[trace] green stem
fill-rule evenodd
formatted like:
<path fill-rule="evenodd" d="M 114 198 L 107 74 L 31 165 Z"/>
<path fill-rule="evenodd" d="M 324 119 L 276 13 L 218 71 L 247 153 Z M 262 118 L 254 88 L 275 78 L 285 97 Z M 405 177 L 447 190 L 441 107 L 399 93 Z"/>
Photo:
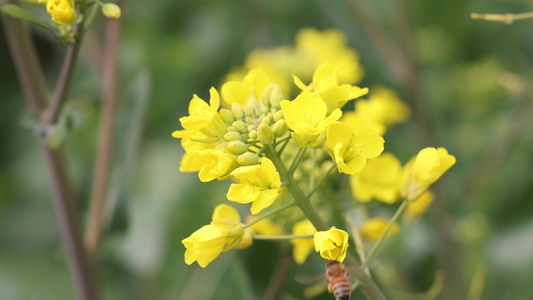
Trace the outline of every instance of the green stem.
<path fill-rule="evenodd" d="M 276 142 L 276 146 L 283 141 L 284 141 L 284 143 L 281 148 L 281 149 L 277 151 L 277 152 L 280 157 L 283 152 L 285 148 L 288 144 L 291 138 L 290 136 L 282 140 L 280 140 L 277 144 Z"/>
<path fill-rule="evenodd" d="M 245 224 L 244 228 L 247 228 L 264 219 L 276 214 L 281 211 L 285 209 L 293 206 L 297 204 L 295 203 L 297 202 L 293 201 L 289 203 L 288 203 L 270 211 L 260 216 L 249 223 Z"/>
<path fill-rule="evenodd" d="M 269 156 L 275 166 L 277 170 L 280 174 L 282 180 L 288 182 L 287 188 L 295 200 L 296 204 L 299 206 L 302 211 L 315 227 L 317 230 L 322 231 L 328 230 L 329 228 L 324 220 L 320 217 L 307 198 L 304 193 L 295 181 L 293 177 L 287 169 L 276 152 L 272 145 L 268 145 L 268 150 Z"/>
<path fill-rule="evenodd" d="M 408 200 L 404 200 L 390 221 L 388 225 L 375 244 L 369 253 L 367 257 L 365 262 L 363 264 L 363 268 L 367 267 L 369 262 L 377 252 L 383 241 L 387 235 L 394 224 L 398 219 L 407 206 L 408 202 Z"/>
<path fill-rule="evenodd" d="M 508 13 L 504 14 L 482 14 L 472 13 L 471 16 L 472 19 L 484 20 L 485 21 L 498 22 L 510 25 L 511 24 L 515 21 L 533 18 L 533 12 L 525 12 L 527 13 L 513 14 Z"/>
<path fill-rule="evenodd" d="M 332 170 L 336 168 L 336 164 L 334 164 L 320 179 L 312 189 L 307 195 L 306 197 L 309 199 L 311 199 L 312 195 L 318 190 L 318 188 L 329 174 Z"/>
<path fill-rule="evenodd" d="M 288 171 L 288 173 L 292 175 L 300 163 L 302 157 L 307 148 L 305 147 L 300 147 L 295 157 L 294 158 Z"/>
<path fill-rule="evenodd" d="M 260 240 L 287 240 L 296 239 L 313 238 L 314 236 L 314 234 L 309 234 L 307 235 L 253 235 L 253 239 Z"/>

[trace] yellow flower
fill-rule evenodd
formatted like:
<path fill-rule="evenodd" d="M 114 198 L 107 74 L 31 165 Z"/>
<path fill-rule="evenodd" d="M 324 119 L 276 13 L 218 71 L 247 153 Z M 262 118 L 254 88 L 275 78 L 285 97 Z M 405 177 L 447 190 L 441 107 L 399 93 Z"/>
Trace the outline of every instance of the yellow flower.
<path fill-rule="evenodd" d="M 336 260 L 341 262 L 345 259 L 348 246 L 348 233 L 335 227 L 331 227 L 331 229 L 327 231 L 322 231 L 315 233 L 314 238 L 314 243 L 315 251 L 320 252 L 320 254 L 324 259 L 331 260 Z"/>
<path fill-rule="evenodd" d="M 251 227 L 255 233 L 255 234 L 262 235 L 283 235 L 284 231 L 282 227 L 278 224 L 274 222 L 270 219 L 266 218 L 261 220 L 256 223 L 254 223 Z M 249 223 L 256 219 L 258 217 L 253 216 L 249 216 L 246 218 L 246 222 Z"/>
<path fill-rule="evenodd" d="M 218 113 L 218 109 L 220 105 L 220 101 L 219 94 L 213 86 L 210 90 L 210 105 L 196 95 L 194 95 L 189 105 L 189 116 L 180 118 L 180 122 L 184 129 L 185 130 L 174 131 L 172 136 L 176 138 L 191 137 L 198 139 L 207 139 L 216 140 L 222 138 L 227 131 L 226 126 Z"/>
<path fill-rule="evenodd" d="M 315 92 L 318 92 L 328 107 L 327 114 L 330 114 L 334 109 L 341 108 L 349 101 L 360 97 L 368 93 L 368 88 L 361 88 L 347 84 L 339 85 L 337 78 L 337 67 L 330 64 L 323 64 L 318 67 L 313 76 L 312 82 L 312 86 Z M 296 85 L 302 90 L 306 90 L 307 87 L 298 77 L 294 76 Z"/>
<path fill-rule="evenodd" d="M 199 172 L 202 166 L 194 162 L 194 156 L 197 152 L 210 149 L 215 149 L 217 142 L 211 143 L 196 142 L 187 137 L 183 137 L 181 143 L 181 144 L 185 151 L 185 153 L 182 158 L 180 164 L 180 172 Z"/>
<path fill-rule="evenodd" d="M 357 174 L 361 171 L 366 164 L 368 159 L 376 157 L 380 155 L 384 149 L 384 139 L 373 130 L 368 128 L 362 129 L 356 132 L 349 124 L 338 122 L 333 124 L 328 128 L 327 135 L 327 150 L 333 160 L 337 165 L 339 172 L 352 175 Z"/>
<path fill-rule="evenodd" d="M 346 37 L 341 31 L 333 29 L 329 29 L 322 32 L 311 28 L 306 28 L 299 31 L 296 38 L 296 49 L 313 59 L 317 66 L 326 63 L 339 67 L 338 76 L 339 81 L 343 83 L 357 83 L 364 77 L 364 70 L 359 63 L 359 57 L 356 51 L 348 47 Z"/>
<path fill-rule="evenodd" d="M 249 97 L 255 97 L 256 99 L 260 99 L 262 93 L 265 88 L 273 82 L 270 80 L 268 75 L 263 71 L 259 69 L 254 69 L 247 74 L 242 81 L 230 81 L 223 84 L 221 91 L 224 102 L 230 105 L 233 103 L 238 103 L 243 106 L 247 104 Z"/>
<path fill-rule="evenodd" d="M 53 22 L 61 26 L 77 23 L 76 22 L 77 17 L 73 0 L 49 0 L 46 5 L 47 5 L 47 11 L 51 16 Z"/>
<path fill-rule="evenodd" d="M 198 151 L 194 153 L 191 162 L 191 167 L 194 169 L 199 169 L 199 179 L 203 182 L 208 182 L 215 179 L 222 180 L 228 178 L 233 170 L 239 166 L 236 156 L 224 150 L 206 149 L 208 150 Z"/>
<path fill-rule="evenodd" d="M 360 232 L 361 236 L 371 241 L 376 242 L 384 232 L 390 221 L 382 218 L 373 218 L 364 222 L 361 227 Z M 400 228 L 398 224 L 394 223 L 388 233 L 386 237 L 387 238 L 399 232 Z"/>
<path fill-rule="evenodd" d="M 291 243 L 293 246 L 293 255 L 295 262 L 299 264 L 303 264 L 309 255 L 313 251 L 314 245 L 313 238 L 300 238 L 296 239 L 292 239 Z M 308 219 L 306 219 L 299 222 L 294 225 L 292 230 L 294 235 L 307 235 L 316 233 L 316 229 Z"/>
<path fill-rule="evenodd" d="M 454 165 L 456 161 L 455 157 L 449 154 L 446 149 L 442 148 L 437 149 L 429 147 L 422 150 L 404 166 L 402 173 L 401 188 L 401 196 L 411 201 L 415 201 L 427 190 L 429 186 L 440 178 L 450 167 Z"/>
<path fill-rule="evenodd" d="M 381 135 L 385 133 L 387 128 L 389 128 L 396 124 L 404 122 L 410 117 L 410 111 L 407 105 L 401 101 L 394 91 L 381 87 L 374 87 L 371 91 L 369 100 L 357 100 L 355 104 L 355 111 L 344 113 L 342 121 L 351 125 L 355 128 L 363 128 L 367 127 L 372 128 L 379 134 Z"/>
<path fill-rule="evenodd" d="M 216 207 L 212 217 L 212 223 L 204 226 L 182 241 L 186 248 L 185 257 L 185 262 L 189 265 L 196 261 L 201 267 L 205 267 L 212 261 L 222 253 L 229 251 L 231 249 L 251 245 L 249 240 L 243 241 L 243 237 L 245 233 L 244 227 L 240 220 L 238 213 L 234 208 L 228 205 L 222 204 Z"/>
<path fill-rule="evenodd" d="M 342 113 L 340 109 L 336 109 L 327 117 L 327 105 L 322 99 L 319 94 L 304 91 L 293 101 L 284 100 L 280 102 L 280 104 L 283 110 L 285 119 L 289 128 L 293 131 L 295 140 L 303 147 L 308 146 L 316 141 L 319 135 L 330 125 L 341 117 Z"/>
<path fill-rule="evenodd" d="M 427 190 L 424 194 L 422 194 L 418 200 L 414 202 L 408 202 L 404 215 L 404 219 L 406 222 L 410 222 L 424 215 L 434 201 L 435 195 L 431 190 Z"/>
<path fill-rule="evenodd" d="M 105 3 L 102 8 L 102 12 L 106 17 L 111 18 L 116 18 L 116 19 L 120 18 L 121 14 L 121 10 L 119 6 L 113 3 Z"/>
<path fill-rule="evenodd" d="M 230 186 L 227 196 L 228 200 L 240 203 L 248 203 L 253 202 L 250 210 L 253 215 L 257 214 L 265 208 L 271 205 L 276 200 L 281 188 L 281 182 L 280 177 L 273 163 L 267 157 L 261 157 L 261 165 L 247 166 L 236 168 L 231 174 L 241 183 L 235 183 Z"/>
<path fill-rule="evenodd" d="M 369 202 L 374 198 L 385 203 L 390 204 L 394 203 L 397 199 L 398 193 L 397 183 L 399 179 L 401 167 L 400 161 L 391 153 L 384 153 L 379 156 L 369 160 L 366 166 L 359 174 L 350 176 L 350 181 L 354 198 L 362 202 Z"/>

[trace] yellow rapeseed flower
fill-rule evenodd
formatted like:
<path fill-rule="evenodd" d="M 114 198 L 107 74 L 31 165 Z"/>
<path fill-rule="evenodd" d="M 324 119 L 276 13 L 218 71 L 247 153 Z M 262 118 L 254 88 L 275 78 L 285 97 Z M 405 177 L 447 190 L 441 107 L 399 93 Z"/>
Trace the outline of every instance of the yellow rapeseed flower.
<path fill-rule="evenodd" d="M 190 164 L 193 169 L 199 169 L 199 177 L 202 182 L 208 182 L 215 179 L 222 180 L 228 178 L 233 170 L 239 166 L 237 162 L 237 157 L 225 150 L 211 149 L 199 151 L 194 153 Z"/>
<path fill-rule="evenodd" d="M 327 114 L 327 106 L 318 93 L 315 93 L 304 91 L 292 101 L 284 100 L 280 102 L 280 104 L 283 110 L 285 119 L 289 128 L 294 132 L 294 136 L 293 136 L 300 146 L 305 147 L 315 142 L 319 135 L 330 125 L 341 117 L 342 113 L 340 109 L 334 109 L 328 117 Z"/>
<path fill-rule="evenodd" d="M 367 128 L 356 131 L 349 125 L 341 122 L 333 123 L 328 129 L 327 134 L 327 150 L 333 160 L 337 165 L 339 172 L 352 175 L 358 174 L 366 164 L 368 159 L 379 156 L 384 151 L 384 139 L 371 129 Z"/>
<path fill-rule="evenodd" d="M 292 239 L 291 243 L 293 246 L 293 257 L 296 263 L 303 264 L 309 255 L 313 251 L 314 245 L 313 238 L 299 238 L 297 239 Z M 294 225 L 292 231 L 294 235 L 307 235 L 316 233 L 316 229 L 308 219 L 305 219 L 295 224 Z"/>
<path fill-rule="evenodd" d="M 341 83 L 357 83 L 364 77 L 364 69 L 359 63 L 359 56 L 356 51 L 348 47 L 346 36 L 340 31 L 335 29 L 331 29 L 320 31 L 310 28 L 304 28 L 298 32 L 296 39 L 296 49 L 300 52 L 309 57 L 315 62 L 316 66 L 327 63 L 338 67 L 338 78 Z"/>
<path fill-rule="evenodd" d="M 346 252 L 348 247 L 348 240 L 349 236 L 347 232 L 341 230 L 331 226 L 331 229 L 327 231 L 322 231 L 315 233 L 314 237 L 314 241 L 315 251 L 320 252 L 320 254 L 324 259 L 331 260 L 336 260 L 340 262 L 344 261 L 346 256 Z"/>
<path fill-rule="evenodd" d="M 187 238 L 181 241 L 186 246 L 185 258 L 185 262 L 189 265 L 196 261 L 201 267 L 205 267 L 212 261 L 222 253 L 226 252 L 234 248 L 242 248 L 251 244 L 249 239 L 243 242 L 243 237 L 245 233 L 244 227 L 240 220 L 238 213 L 234 208 L 228 205 L 222 204 L 216 207 L 212 217 L 212 223 L 202 227 Z"/>
<path fill-rule="evenodd" d="M 439 148 L 437 149 L 429 147 L 422 150 L 404 166 L 401 178 L 401 190 L 400 195 L 410 201 L 415 201 L 427 190 L 429 186 L 440 178 L 449 168 L 455 164 L 456 160 L 454 156 L 449 154 L 445 148 Z"/>
<path fill-rule="evenodd" d="M 382 218 L 373 218 L 364 222 L 361 227 L 360 232 L 361 236 L 366 239 L 371 241 L 376 242 L 384 232 L 387 227 L 390 221 Z M 400 229 L 399 225 L 397 223 L 393 224 L 386 237 L 387 238 L 397 233 Z"/>
<path fill-rule="evenodd" d="M 238 103 L 243 106 L 247 104 L 249 97 L 255 97 L 256 99 L 260 99 L 262 93 L 265 88 L 272 83 L 269 77 L 263 70 L 259 69 L 254 69 L 247 74 L 242 81 L 230 81 L 223 84 L 221 90 L 222 95 L 224 102 L 230 105 L 233 103 Z"/>
<path fill-rule="evenodd" d="M 49 0 L 46 4 L 47 8 L 47 12 L 51 15 L 53 22 L 61 26 L 72 24 L 76 23 L 77 17 L 75 9 L 74 0 Z"/>
<path fill-rule="evenodd" d="M 435 197 L 435 192 L 428 190 L 424 193 L 423 193 L 417 201 L 411 202 L 408 203 L 403 217 L 406 222 L 410 222 L 420 217 L 425 214 L 430 207 L 433 202 Z"/>
<path fill-rule="evenodd" d="M 210 143 L 196 142 L 192 140 L 188 137 L 183 137 L 181 141 L 181 145 L 185 151 L 185 153 L 182 158 L 180 164 L 180 172 L 197 172 L 201 170 L 202 165 L 195 162 L 194 157 L 197 152 L 210 149 L 215 149 L 217 142 Z"/>
<path fill-rule="evenodd" d="M 368 88 L 362 88 L 348 84 L 339 84 L 337 78 L 337 67 L 327 63 L 319 66 L 314 73 L 312 81 L 312 87 L 314 91 L 319 93 L 321 97 L 327 105 L 328 109 L 327 114 L 330 114 L 334 109 L 341 108 L 349 101 L 360 97 L 368 93 Z M 308 88 L 297 76 L 294 76 L 295 80 L 295 83 L 300 89 L 305 90 Z"/>
<path fill-rule="evenodd" d="M 276 200 L 281 189 L 281 182 L 280 177 L 273 163 L 267 157 L 261 157 L 261 165 L 247 166 L 236 168 L 231 174 L 241 183 L 235 183 L 231 185 L 227 194 L 228 200 L 240 203 L 248 203 L 253 202 L 250 210 L 253 215 L 257 214 L 270 205 Z"/>
<path fill-rule="evenodd" d="M 180 122 L 184 129 L 185 130 L 174 131 L 172 136 L 176 138 L 191 137 L 193 136 L 198 139 L 221 139 L 227 131 L 226 126 L 218 113 L 218 109 L 220 105 L 220 98 L 218 93 L 213 86 L 210 90 L 210 105 L 196 95 L 195 94 L 189 104 L 189 116 L 180 118 Z"/>
<path fill-rule="evenodd" d="M 376 87 L 371 89 L 369 100 L 357 100 L 355 104 L 355 111 L 351 112 L 346 112 L 343 116 L 342 121 L 351 125 L 355 128 L 363 128 L 367 127 L 372 128 L 379 134 L 381 135 L 385 133 L 387 128 L 389 128 L 399 123 L 405 122 L 410 116 L 410 112 L 409 108 L 405 103 L 401 101 L 396 93 L 389 89 L 381 87 Z"/>
<path fill-rule="evenodd" d="M 374 198 L 382 202 L 389 204 L 396 202 L 399 192 L 397 187 L 401 168 L 401 163 L 392 153 L 384 153 L 379 156 L 369 160 L 366 166 L 359 174 L 350 176 L 350 181 L 354 198 L 362 202 L 369 202 Z"/>

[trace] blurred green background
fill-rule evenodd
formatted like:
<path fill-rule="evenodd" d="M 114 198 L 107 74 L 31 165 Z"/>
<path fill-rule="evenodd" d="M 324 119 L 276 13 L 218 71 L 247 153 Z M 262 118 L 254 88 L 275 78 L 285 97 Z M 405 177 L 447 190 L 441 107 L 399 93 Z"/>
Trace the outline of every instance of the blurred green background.
<path fill-rule="evenodd" d="M 178 172 L 182 147 L 170 134 L 179 127 L 178 118 L 187 114 L 188 103 L 194 93 L 207 100 L 210 86 L 219 87 L 224 74 L 242 63 L 252 49 L 294 44 L 295 33 L 302 28 L 338 28 L 348 36 L 350 46 L 357 50 L 367 75 L 359 86 L 383 85 L 396 90 L 416 110 L 410 123 L 396 127 L 385 135 L 386 149 L 405 161 L 424 146 L 444 146 L 458 159 L 437 188 L 440 195 L 424 219 L 406 228 L 384 248 L 376 267 L 378 282 L 392 299 L 416 299 L 433 285 L 438 271 L 444 273 L 444 288 L 436 299 L 533 299 L 533 171 L 533 112 L 531 83 L 533 76 L 533 21 L 527 20 L 508 25 L 472 20 L 469 13 L 518 13 L 533 10 L 528 1 L 436 1 L 248 0 L 148 1 L 130 0 L 123 7 L 120 48 L 119 95 L 112 173 L 108 188 L 109 214 L 104 237 L 93 264 L 103 299 L 263 299 L 277 267 L 288 265 L 275 299 L 303 299 L 304 286 L 294 281 L 296 273 L 323 272 L 324 262 L 314 254 L 303 267 L 293 263 L 288 245 L 258 241 L 249 249 L 225 253 L 205 269 L 184 264 L 181 240 L 209 221 L 214 206 L 224 200 L 228 182 L 200 183 L 196 174 Z M 9 53 L 4 31 L 0 32 L 0 299 L 74 299 L 74 292 L 52 205 L 48 175 L 32 131 L 20 125 L 27 112 Z M 64 146 L 68 159 L 68 168 L 82 220 L 87 215 L 97 137 L 100 106 L 103 18 L 99 15 L 85 40 L 69 101 L 83 108 L 83 127 L 70 133 Z M 65 48 L 48 32 L 31 27 L 50 92 L 55 84 Z M 380 29 L 395 47 L 412 54 L 407 62 L 383 56 L 375 29 Z M 405 63 L 415 75 L 406 79 Z M 354 292 L 353 299 L 365 299 L 359 290 Z M 334 296 L 324 293 L 314 299 L 330 299 Z"/>

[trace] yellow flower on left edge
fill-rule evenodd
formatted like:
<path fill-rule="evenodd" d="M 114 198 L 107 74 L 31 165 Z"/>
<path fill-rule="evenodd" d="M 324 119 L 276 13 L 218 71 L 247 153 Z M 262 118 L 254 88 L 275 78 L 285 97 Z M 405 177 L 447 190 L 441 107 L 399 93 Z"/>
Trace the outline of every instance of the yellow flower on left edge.
<path fill-rule="evenodd" d="M 77 16 L 76 14 L 74 2 L 73 0 L 49 0 L 46 5 L 47 5 L 47 12 L 52 16 L 52 21 L 58 25 L 62 26 L 76 23 Z"/>
<path fill-rule="evenodd" d="M 212 217 L 212 223 L 204 226 L 182 241 L 186 248 L 185 257 L 185 262 L 189 265 L 196 261 L 201 267 L 205 267 L 222 253 L 224 253 L 234 248 L 239 249 L 249 247 L 252 243 L 252 237 L 251 233 L 248 229 L 244 230 L 244 225 L 240 222 L 240 218 L 237 211 L 229 205 L 221 204 L 216 207 Z"/>
<path fill-rule="evenodd" d="M 331 260 L 336 260 L 340 262 L 344 261 L 346 256 L 346 252 L 348 247 L 348 240 L 349 236 L 348 233 L 342 230 L 338 229 L 333 226 L 330 230 L 317 232 L 314 236 L 314 241 L 315 251 L 320 252 L 320 254 L 324 259 Z"/>
<path fill-rule="evenodd" d="M 281 183 L 280 176 L 272 162 L 267 157 L 262 157 L 260 165 L 240 167 L 234 170 L 231 175 L 240 182 L 231 185 L 227 194 L 228 200 L 240 203 L 248 203 L 253 202 L 250 210 L 253 215 L 257 214 L 270 205 L 276 200 L 281 189 Z"/>

